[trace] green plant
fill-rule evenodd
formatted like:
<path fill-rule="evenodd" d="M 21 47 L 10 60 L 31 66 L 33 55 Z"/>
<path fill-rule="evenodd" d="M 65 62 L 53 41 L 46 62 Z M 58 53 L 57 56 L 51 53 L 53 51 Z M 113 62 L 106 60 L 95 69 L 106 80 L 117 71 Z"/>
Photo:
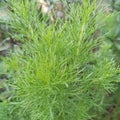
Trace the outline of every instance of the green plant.
<path fill-rule="evenodd" d="M 115 60 L 118 66 L 119 64 L 120 66 L 120 39 L 119 41 L 120 37 L 120 21 L 119 17 L 120 17 L 119 7 L 120 9 L 119 5 L 120 1 L 118 0 L 112 0 L 111 5 L 112 10 L 113 11 L 109 12 L 109 16 L 108 14 L 106 18 L 106 13 L 104 12 L 101 14 L 104 15 L 99 17 L 101 17 L 100 22 L 103 24 L 99 24 L 102 26 L 101 33 L 104 33 L 106 38 L 105 39 L 105 43 L 103 48 L 108 50 L 109 51 L 108 56 L 114 56 Z M 103 119 L 104 120 L 109 120 L 113 119 L 114 120 L 118 120 L 120 115 L 120 110 L 118 106 L 119 106 L 120 102 L 120 98 L 119 93 L 120 95 L 120 89 L 118 89 L 114 92 L 114 94 L 110 94 L 105 97 L 105 103 L 106 105 L 104 107 L 104 111 L 99 114 L 99 116 L 102 116 L 98 118 L 100 119 L 99 120 Z M 117 84 L 118 88 L 119 88 L 120 83 L 119 85 L 119 83 Z"/>
<path fill-rule="evenodd" d="M 95 37 L 95 33 L 98 28 L 96 24 L 97 10 L 96 5 L 96 1 L 91 2 L 87 0 L 85 0 L 81 6 L 74 4 L 70 6 L 69 17 L 69 21 L 62 21 L 62 25 L 56 26 L 54 23 L 48 26 L 44 20 L 43 21 L 39 20 L 39 17 L 36 18 L 37 15 L 35 10 L 32 10 L 35 6 L 31 4 L 29 4 L 27 0 L 22 2 L 12 0 L 11 5 L 13 6 L 14 14 L 12 14 L 12 21 L 10 21 L 10 27 L 15 33 L 14 37 L 19 40 L 24 41 L 24 45 L 16 50 L 16 52 L 11 53 L 9 57 L 5 61 L 8 66 L 8 72 L 11 77 L 9 81 L 13 89 L 13 97 L 11 103 L 15 105 L 14 109 L 18 108 L 23 116 L 29 115 L 28 116 L 30 120 L 86 120 L 91 119 L 96 116 L 96 110 L 100 111 L 104 103 L 104 99 L 105 95 L 114 91 L 118 87 L 115 87 L 115 83 L 119 81 L 119 74 L 120 70 L 116 67 L 113 59 L 109 59 L 106 55 L 107 51 L 100 50 L 95 52 L 93 49 L 101 45 L 102 37 L 100 36 Z M 32 15 L 30 10 L 34 11 Z M 21 9 L 17 9 L 16 5 Z M 24 118 L 27 120 L 28 118 Z"/>
<path fill-rule="evenodd" d="M 119 57 L 120 51 L 120 0 L 112 0 L 111 5 L 111 6 L 113 10 L 113 12 L 109 14 L 109 15 L 105 21 L 104 23 L 105 25 L 103 28 L 104 33 L 106 33 L 106 37 L 109 42 L 108 44 L 111 44 L 111 48 L 113 52 L 113 54 L 117 55 L 116 56 L 116 60 L 119 65 L 120 63 L 120 55 Z"/>
<path fill-rule="evenodd" d="M 8 26 L 9 30 L 9 36 L 17 40 L 19 40 L 23 42 L 22 39 L 27 40 L 33 40 L 33 34 L 35 34 L 37 30 L 41 29 L 39 28 L 37 28 L 39 23 L 39 22 L 43 19 L 39 17 L 41 17 L 41 12 L 39 11 L 37 11 L 36 5 L 37 3 L 33 1 L 26 0 L 18 1 L 13 0 L 9 0 L 8 2 L 7 0 L 7 4 L 9 13 L 10 20 L 9 18 L 8 21 L 1 20 L 2 25 L 3 24 L 6 24 Z"/>

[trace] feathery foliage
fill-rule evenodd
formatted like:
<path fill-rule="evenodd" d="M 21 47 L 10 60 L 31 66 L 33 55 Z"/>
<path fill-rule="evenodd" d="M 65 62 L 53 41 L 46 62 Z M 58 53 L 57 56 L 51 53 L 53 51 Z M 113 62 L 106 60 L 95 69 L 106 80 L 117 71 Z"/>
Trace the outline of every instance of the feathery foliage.
<path fill-rule="evenodd" d="M 95 110 L 101 110 L 103 103 L 105 94 L 113 92 L 116 88 L 114 83 L 119 82 L 119 74 L 120 70 L 115 68 L 114 60 L 106 57 L 106 53 L 101 50 L 99 51 L 94 51 L 94 49 L 100 45 L 103 38 L 100 36 L 95 38 L 95 34 L 98 27 L 96 23 L 97 11 L 96 4 L 96 0 L 94 0 L 91 4 L 90 0 L 85 0 L 81 6 L 79 5 L 73 4 L 70 6 L 69 17 L 69 21 L 62 21 L 62 25 L 58 23 L 56 27 L 56 24 L 47 25 L 46 21 L 40 19 L 34 6 L 31 1 L 29 4 L 28 0 L 17 1 L 11 0 L 11 4 L 13 11 L 9 25 L 14 34 L 14 38 L 21 41 L 24 41 L 24 45 L 16 50 L 16 52 L 11 53 L 9 57 L 5 60 L 8 66 L 8 71 L 11 77 L 10 80 L 10 84 L 13 89 L 13 100 L 11 103 L 15 105 L 14 109 L 19 109 L 24 117 L 28 114 L 29 118 L 25 118 L 25 120 L 29 119 L 30 120 L 85 120 L 90 119 L 95 115 Z"/>

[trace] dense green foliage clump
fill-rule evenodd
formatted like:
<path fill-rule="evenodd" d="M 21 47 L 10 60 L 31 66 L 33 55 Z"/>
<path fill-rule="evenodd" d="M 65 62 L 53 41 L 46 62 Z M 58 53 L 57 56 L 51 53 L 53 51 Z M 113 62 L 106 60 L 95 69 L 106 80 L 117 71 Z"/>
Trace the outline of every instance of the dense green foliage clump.
<path fill-rule="evenodd" d="M 101 50 L 101 45 L 104 37 L 102 36 L 96 36 L 96 32 L 98 28 L 96 21 L 97 15 L 96 1 L 90 2 L 90 0 L 85 0 L 82 5 L 78 5 L 72 4 L 70 7 L 69 16 L 69 20 L 62 20 L 52 24 L 48 25 L 47 21 L 39 19 L 39 16 L 34 8 L 34 4 L 28 2 L 28 0 L 20 2 L 12 0 L 10 5 L 12 5 L 14 13 L 10 12 L 11 18 L 8 25 L 11 29 L 11 35 L 13 35 L 15 39 L 22 41 L 24 45 L 12 52 L 5 60 L 6 64 L 7 63 L 9 75 L 11 76 L 9 81 L 12 88 L 13 95 L 12 100 L 9 104 L 12 104 L 12 111 L 14 112 L 18 110 L 18 116 L 22 115 L 20 119 L 22 118 L 26 120 L 87 120 L 96 117 L 96 111 L 101 111 L 104 104 L 104 100 L 105 96 L 117 89 L 116 83 L 120 82 L 120 76 L 119 74 L 120 70 L 116 66 L 113 59 L 107 56 L 107 51 Z M 17 5 L 19 7 L 14 7 Z M 99 48 L 100 50 L 96 50 Z"/>

